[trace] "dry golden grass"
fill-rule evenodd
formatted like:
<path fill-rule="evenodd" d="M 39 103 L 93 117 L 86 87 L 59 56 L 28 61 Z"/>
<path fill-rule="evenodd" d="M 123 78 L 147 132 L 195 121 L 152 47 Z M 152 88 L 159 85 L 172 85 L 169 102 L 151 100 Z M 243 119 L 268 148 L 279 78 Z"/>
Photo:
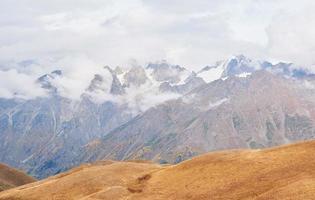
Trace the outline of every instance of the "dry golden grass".
<path fill-rule="evenodd" d="M 211 199 L 254 199 L 258 200 L 281 199 L 314 199 L 315 195 L 315 141 L 301 143 L 264 150 L 242 150 L 226 151 L 206 154 L 173 166 L 162 166 L 150 163 L 136 162 L 120 162 L 106 161 L 93 164 L 87 164 L 63 174 L 38 182 L 5 191 L 0 193 L 0 199 L 20 200 L 27 199 L 64 199 L 87 200 L 105 199 L 116 200 L 142 200 L 146 199 L 155 200 L 165 199 L 169 200 L 188 199 L 196 200 Z"/>
<path fill-rule="evenodd" d="M 24 185 L 25 184 L 30 183 L 35 181 L 35 179 L 27 175 L 20 171 L 9 167 L 3 164 L 0 164 L 0 191 L 1 191 L 18 186 Z"/>

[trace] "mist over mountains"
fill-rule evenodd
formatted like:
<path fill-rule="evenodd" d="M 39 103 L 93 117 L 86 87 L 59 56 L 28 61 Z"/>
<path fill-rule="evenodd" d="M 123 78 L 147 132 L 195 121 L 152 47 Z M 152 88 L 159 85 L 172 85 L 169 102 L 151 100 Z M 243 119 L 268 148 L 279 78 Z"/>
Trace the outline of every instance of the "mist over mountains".
<path fill-rule="evenodd" d="M 101 159 L 150 159 L 160 163 L 176 163 L 199 154 L 219 149 L 242 148 L 261 148 L 307 139 L 314 138 L 315 116 L 314 110 L 315 100 L 315 76 L 312 72 L 289 63 L 272 64 L 271 62 L 252 60 L 240 54 L 193 72 L 181 66 L 169 64 L 165 61 L 151 63 L 146 66 L 134 65 L 128 69 L 119 67 L 113 68 L 107 66 L 99 69 L 93 76 L 86 76 L 83 81 L 89 80 L 84 87 L 65 75 L 63 71 L 58 69 L 31 80 L 25 75 L 25 84 L 31 84 L 36 88 L 36 92 L 23 89 L 17 90 L 13 87 L 1 92 L 0 107 L 0 161 L 25 170 L 36 177 L 41 178 L 61 172 L 81 163 Z M 77 96 L 70 96 L 69 88 L 78 89 Z M 23 74 L 10 70 L 4 74 L 16 73 L 23 78 Z"/>

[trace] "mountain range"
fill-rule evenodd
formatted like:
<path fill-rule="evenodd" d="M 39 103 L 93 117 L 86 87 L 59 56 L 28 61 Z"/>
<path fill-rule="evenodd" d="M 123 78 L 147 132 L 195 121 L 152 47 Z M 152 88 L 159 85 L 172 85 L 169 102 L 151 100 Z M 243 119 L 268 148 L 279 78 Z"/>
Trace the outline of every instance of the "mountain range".
<path fill-rule="evenodd" d="M 13 98 L 9 99 L 0 98 L 0 161 L 24 170 L 38 178 L 43 178 L 66 170 L 82 163 L 105 159 L 125 160 L 134 159 L 149 159 L 159 163 L 178 163 L 194 156 L 210 151 L 235 148 L 260 148 L 289 143 L 295 141 L 315 138 L 315 76 L 312 72 L 289 63 L 281 63 L 273 64 L 269 62 L 252 60 L 240 54 L 195 72 L 180 66 L 170 64 L 165 61 L 150 63 L 145 67 L 135 65 L 128 69 L 104 67 L 101 73 L 95 74 L 89 85 L 81 95 L 80 99 L 72 99 L 63 95 L 58 83 L 64 76 L 63 71 L 57 70 L 39 77 L 35 82 L 47 92 L 47 96 L 30 99 Z"/>

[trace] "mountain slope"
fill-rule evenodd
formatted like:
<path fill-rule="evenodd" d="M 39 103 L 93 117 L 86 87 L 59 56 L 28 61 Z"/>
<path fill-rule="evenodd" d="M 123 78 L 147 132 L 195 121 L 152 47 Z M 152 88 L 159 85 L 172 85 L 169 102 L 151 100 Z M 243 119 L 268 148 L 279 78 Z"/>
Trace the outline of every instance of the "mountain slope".
<path fill-rule="evenodd" d="M 38 78 L 35 82 L 47 91 L 48 96 L 31 99 L 10 99 L 0 98 L 0 161 L 9 165 L 20 168 L 39 178 L 43 178 L 66 170 L 70 168 L 74 165 L 72 159 L 78 157 L 80 148 L 93 140 L 103 137 L 109 132 L 132 119 L 144 109 L 170 98 L 177 97 L 179 94 L 174 93 L 184 93 L 189 91 L 204 83 L 201 81 L 191 81 L 188 83 L 183 83 L 170 95 L 171 91 L 160 92 L 159 87 L 161 83 L 153 78 L 151 74 L 144 67 L 137 66 L 125 71 L 121 71 L 118 67 L 114 70 L 109 67 L 101 68 L 99 73 L 93 77 L 80 99 L 70 99 L 62 95 L 63 88 L 57 83 L 65 77 L 62 72 L 57 70 Z M 161 66 L 156 66 L 157 75 L 155 75 L 167 84 L 169 80 L 166 76 L 169 69 L 174 72 L 170 80 L 182 81 L 182 77 L 177 73 L 182 73 L 183 68 L 175 67 L 169 67 L 166 63 L 167 68 L 160 70 Z M 154 95 L 161 95 L 160 100 L 151 101 Z"/>
<path fill-rule="evenodd" d="M 0 164 L 0 192 L 4 190 L 8 189 L 22 185 L 33 182 L 36 180 L 22 172 L 15 169 L 9 167 L 3 164 Z"/>
<path fill-rule="evenodd" d="M 93 164 L 88 164 L 42 181 L 16 188 L 0 193 L 0 200 L 29 199 L 74 199 L 78 200 L 99 199 L 143 199 L 162 200 L 167 199 L 171 200 L 188 199 L 192 200 L 215 199 L 252 199 L 256 200 L 289 199 L 313 199 L 315 192 L 315 158 L 315 141 L 306 142 L 269 149 L 259 150 L 235 150 L 216 152 L 200 156 L 176 165 L 164 166 L 148 163 L 103 161 Z"/>
<path fill-rule="evenodd" d="M 263 71 L 258 71 L 245 78 L 241 77 L 231 77 L 225 80 L 215 81 L 197 88 L 181 98 L 169 101 L 150 109 L 122 126 L 112 131 L 95 145 L 88 145 L 82 149 L 78 162 L 90 162 L 102 159 L 116 159 L 120 160 L 137 159 L 148 159 L 163 163 L 177 163 L 193 156 L 215 150 L 237 148 L 256 148 L 269 147 L 296 141 L 315 138 L 315 97 L 314 93 L 300 85 L 300 83 Z"/>

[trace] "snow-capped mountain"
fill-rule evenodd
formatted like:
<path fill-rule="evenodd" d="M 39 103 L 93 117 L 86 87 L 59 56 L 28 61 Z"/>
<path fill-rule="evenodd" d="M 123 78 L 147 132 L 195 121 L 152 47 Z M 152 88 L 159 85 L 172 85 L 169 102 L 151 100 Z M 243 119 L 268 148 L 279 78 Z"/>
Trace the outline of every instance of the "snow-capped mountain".
<path fill-rule="evenodd" d="M 232 76 L 246 77 L 255 71 L 261 70 L 265 70 L 269 71 L 274 74 L 280 75 L 293 78 L 304 78 L 314 76 L 314 74 L 308 70 L 304 68 L 295 65 L 291 63 L 284 63 L 280 62 L 280 63 L 273 64 L 267 61 L 261 61 L 253 60 L 248 58 L 243 55 L 239 55 L 237 56 L 233 56 L 228 59 L 221 61 L 217 62 L 214 66 L 208 66 L 199 71 L 196 75 L 202 78 L 208 83 L 221 78 L 225 79 L 226 78 Z"/>
<path fill-rule="evenodd" d="M 226 60 L 217 62 L 214 66 L 208 66 L 204 68 L 197 73 L 198 76 L 202 78 L 207 82 L 211 82 L 218 79 L 227 77 L 232 76 L 244 76 L 260 69 L 262 69 L 262 65 L 257 61 L 254 61 L 242 55 L 238 55 L 240 56 L 233 56 Z"/>

